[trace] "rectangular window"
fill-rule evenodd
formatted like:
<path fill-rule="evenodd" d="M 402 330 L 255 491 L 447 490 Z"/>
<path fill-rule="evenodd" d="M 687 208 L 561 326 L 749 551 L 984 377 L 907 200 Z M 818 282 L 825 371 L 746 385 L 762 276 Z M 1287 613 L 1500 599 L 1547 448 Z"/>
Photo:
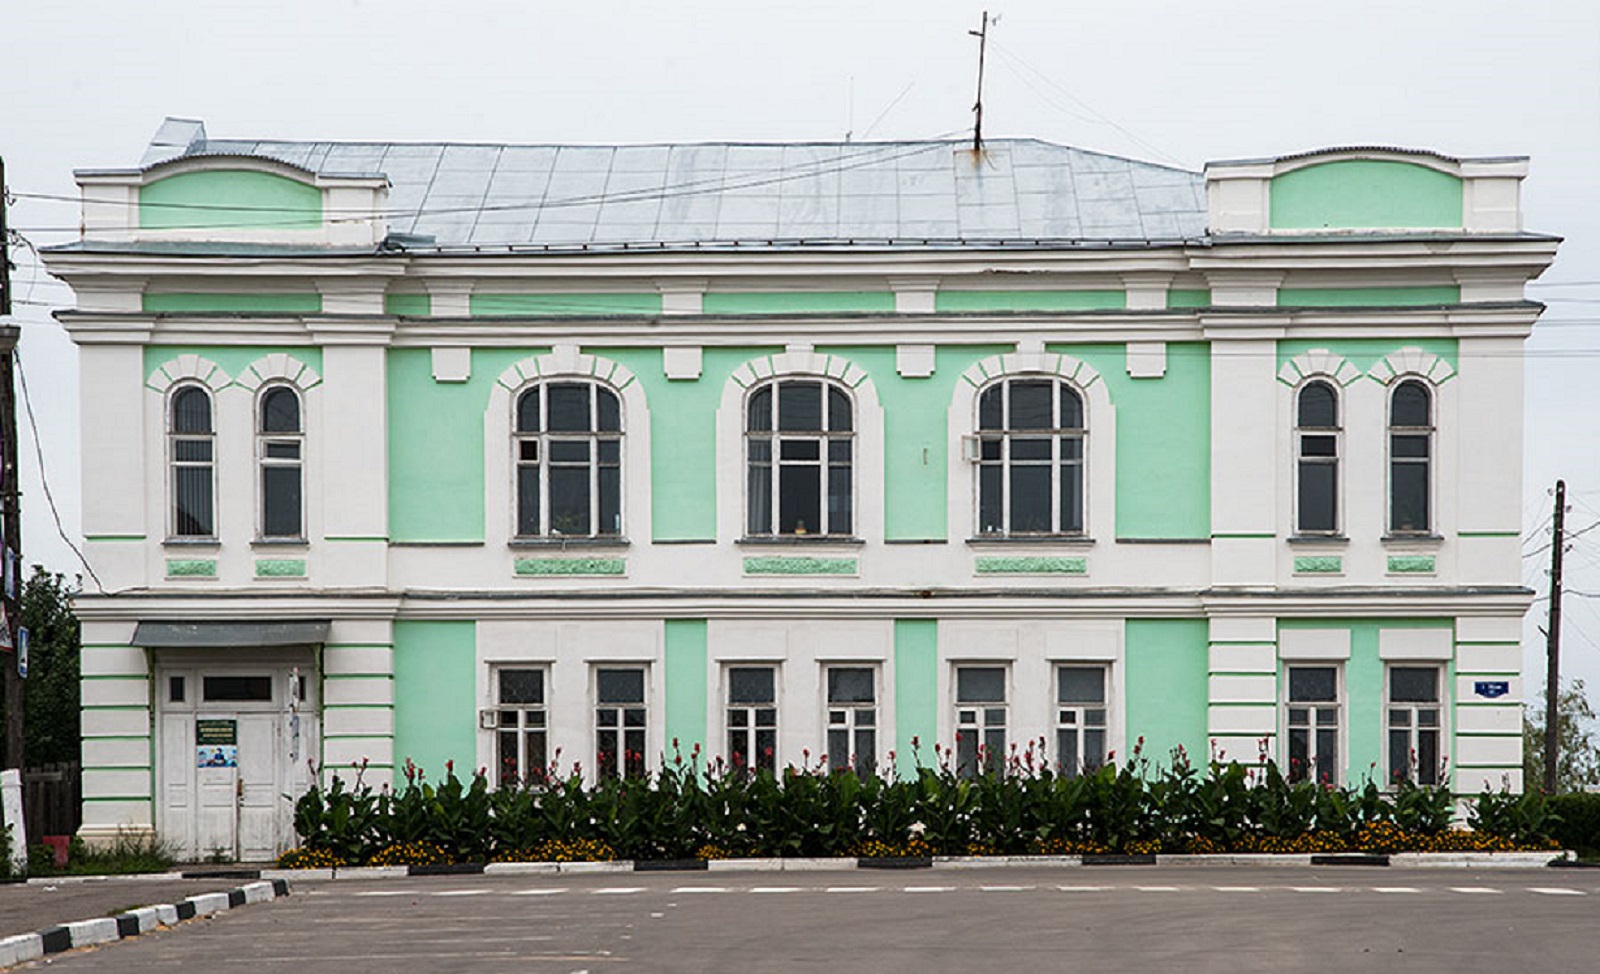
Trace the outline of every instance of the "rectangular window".
<path fill-rule="evenodd" d="M 495 672 L 495 700 L 498 710 L 496 738 L 497 784 L 502 787 L 539 783 L 546 779 L 549 764 L 546 683 L 545 670 L 535 668 L 502 668 Z"/>
<path fill-rule="evenodd" d="M 1429 786 L 1441 784 L 1443 770 L 1441 686 L 1441 674 L 1438 666 L 1391 666 L 1388 671 L 1388 697 L 1386 706 L 1388 779 L 1391 783 L 1403 780 Z"/>
<path fill-rule="evenodd" d="M 875 774 L 877 740 L 876 671 L 873 667 L 831 666 L 826 670 L 827 736 L 826 750 L 830 770 L 852 769 L 861 775 Z"/>
<path fill-rule="evenodd" d="M 1286 726 L 1289 750 L 1288 778 L 1292 781 L 1310 780 L 1321 783 L 1337 784 L 1341 783 L 1341 763 L 1339 755 L 1339 741 L 1341 733 L 1341 710 L 1338 666 L 1295 666 L 1287 669 L 1288 697 Z"/>
<path fill-rule="evenodd" d="M 1064 665 L 1057 668 L 1057 746 L 1056 761 L 1058 773 L 1069 778 L 1099 768 L 1106 761 L 1107 731 L 1107 709 L 1106 700 L 1107 668 L 1103 666 Z"/>
<path fill-rule="evenodd" d="M 202 682 L 202 694 L 204 702 L 271 702 L 273 697 L 271 676 L 204 676 Z"/>
<path fill-rule="evenodd" d="M 1006 754 L 1007 700 L 1007 669 L 999 666 L 959 666 L 956 670 L 955 716 L 956 740 L 955 745 L 957 774 L 966 777 L 1003 771 Z"/>
<path fill-rule="evenodd" d="M 727 671 L 727 693 L 726 726 L 728 742 L 728 759 L 735 769 L 776 770 L 777 742 L 776 668 L 769 666 L 730 667 Z"/>
<path fill-rule="evenodd" d="M 646 772 L 646 741 L 645 670 L 641 667 L 601 667 L 596 669 L 596 700 L 595 723 L 596 763 L 597 774 L 602 777 L 639 777 Z"/>

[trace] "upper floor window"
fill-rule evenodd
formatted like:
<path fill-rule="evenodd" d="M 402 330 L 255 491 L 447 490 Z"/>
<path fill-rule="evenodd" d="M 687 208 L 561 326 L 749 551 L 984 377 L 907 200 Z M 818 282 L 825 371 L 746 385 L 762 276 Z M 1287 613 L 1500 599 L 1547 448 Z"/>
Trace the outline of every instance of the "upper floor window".
<path fill-rule="evenodd" d="M 264 538 L 303 538 L 303 430 L 300 398 L 293 388 L 277 384 L 268 388 L 260 397 L 257 456 L 260 469 L 260 536 Z"/>
<path fill-rule="evenodd" d="M 172 395 L 169 407 L 169 453 L 171 465 L 171 532 L 174 537 L 191 538 L 215 538 L 215 503 L 214 492 L 215 470 L 215 439 L 210 395 L 198 386 L 188 385 L 180 388 Z"/>
<path fill-rule="evenodd" d="M 822 379 L 787 379 L 770 381 L 752 390 L 746 403 L 747 533 L 752 536 L 852 535 L 853 529 L 853 403 L 845 387 Z"/>
<path fill-rule="evenodd" d="M 1338 532 L 1338 495 L 1340 431 L 1337 393 L 1329 381 L 1313 380 L 1305 385 L 1298 394 L 1296 415 L 1297 501 L 1296 532 L 1303 534 L 1334 534 Z"/>
<path fill-rule="evenodd" d="M 1085 440 L 1086 435 L 1084 402 L 1078 391 L 1066 382 L 1052 378 L 1008 378 L 985 388 L 978 399 L 978 531 L 979 535 L 1082 534 L 1084 530 Z"/>
<path fill-rule="evenodd" d="M 1427 534 L 1431 529 L 1431 477 L 1432 445 L 1434 430 L 1431 389 L 1422 380 L 1408 379 L 1398 383 L 1391 395 L 1389 425 L 1389 531 L 1395 534 Z"/>
<path fill-rule="evenodd" d="M 526 389 L 515 402 L 514 462 L 516 471 L 516 534 L 521 537 L 576 537 L 621 536 L 621 406 L 617 393 L 593 381 L 547 381 Z"/>

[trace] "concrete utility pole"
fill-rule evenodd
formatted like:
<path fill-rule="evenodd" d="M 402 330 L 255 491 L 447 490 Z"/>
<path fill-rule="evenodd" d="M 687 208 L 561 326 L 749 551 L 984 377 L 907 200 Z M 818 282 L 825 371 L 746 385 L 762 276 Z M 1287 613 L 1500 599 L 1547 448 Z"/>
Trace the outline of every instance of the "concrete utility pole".
<path fill-rule="evenodd" d="M 17 632 L 20 621 L 20 519 L 17 471 L 17 434 L 14 377 L 14 356 L 20 328 L 10 324 L 0 324 L 0 479 L 0 566 L 0 609 L 5 617 L 0 630 L 0 667 L 4 671 L 5 735 L 5 768 L 23 768 L 25 733 L 25 699 L 23 679 L 17 668 Z M 0 158 L 0 320 L 12 314 L 11 262 L 9 253 L 10 235 L 7 214 L 10 196 L 5 181 L 4 161 Z"/>
<path fill-rule="evenodd" d="M 1565 505 L 1565 484 L 1563 479 L 1556 482 L 1552 532 L 1552 554 L 1549 616 L 1547 634 L 1547 700 L 1544 748 L 1544 775 L 1543 790 L 1548 794 L 1555 794 L 1557 787 L 1558 738 L 1559 730 L 1559 651 L 1560 643 L 1563 554 L 1565 543 L 1564 521 Z"/>

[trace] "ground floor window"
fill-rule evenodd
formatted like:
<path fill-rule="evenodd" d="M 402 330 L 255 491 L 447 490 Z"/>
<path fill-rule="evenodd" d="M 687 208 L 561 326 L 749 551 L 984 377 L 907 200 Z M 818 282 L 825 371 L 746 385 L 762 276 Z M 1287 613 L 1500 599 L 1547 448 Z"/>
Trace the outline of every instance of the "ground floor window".
<path fill-rule="evenodd" d="M 548 769 L 548 736 L 544 670 L 535 668 L 505 668 L 496 671 L 497 733 L 496 768 L 497 782 L 501 787 L 543 781 Z"/>
<path fill-rule="evenodd" d="M 1063 665 L 1057 668 L 1057 745 L 1056 760 L 1058 773 L 1070 777 L 1099 768 L 1106 761 L 1107 705 L 1106 699 L 1107 669 L 1103 666 Z"/>
<path fill-rule="evenodd" d="M 596 669 L 596 699 L 595 720 L 596 774 L 601 777 L 636 777 L 645 774 L 647 714 L 645 700 L 645 670 L 641 667 L 601 667 Z"/>
<path fill-rule="evenodd" d="M 870 667 L 832 666 L 826 670 L 827 737 L 826 750 L 830 770 L 851 769 L 863 776 L 876 771 L 877 728 L 878 720 L 876 701 L 876 670 Z"/>
<path fill-rule="evenodd" d="M 727 717 L 728 759 L 736 769 L 776 770 L 777 732 L 776 668 L 769 666 L 738 666 L 727 669 Z"/>
<path fill-rule="evenodd" d="M 1387 724 L 1388 780 L 1392 783 L 1404 780 L 1423 785 L 1438 785 L 1442 779 L 1444 758 L 1441 747 L 1441 675 L 1438 666 L 1392 666 L 1388 668 L 1386 718 Z"/>
<path fill-rule="evenodd" d="M 1339 784 L 1341 776 L 1339 753 L 1341 714 L 1338 667 L 1325 665 L 1311 666 L 1298 665 L 1287 667 L 1288 695 L 1286 728 L 1289 748 L 1288 778 L 1292 781 L 1310 780 L 1321 783 Z"/>
<path fill-rule="evenodd" d="M 1006 752 L 1008 714 L 1007 697 L 1007 669 L 999 666 L 960 666 L 956 668 L 955 757 L 957 774 L 969 777 L 983 773 L 1003 771 Z"/>

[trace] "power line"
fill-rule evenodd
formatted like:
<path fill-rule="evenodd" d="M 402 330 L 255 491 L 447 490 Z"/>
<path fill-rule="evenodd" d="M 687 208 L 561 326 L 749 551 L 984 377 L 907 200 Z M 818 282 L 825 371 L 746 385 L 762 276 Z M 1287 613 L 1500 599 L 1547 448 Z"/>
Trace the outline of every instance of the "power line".
<path fill-rule="evenodd" d="M 106 589 L 80 549 L 67 534 L 51 489 L 47 474 L 42 444 L 20 355 L 12 351 L 25 409 L 33 439 L 43 492 L 60 538 L 72 551 L 95 584 L 100 594 L 106 594 Z"/>

